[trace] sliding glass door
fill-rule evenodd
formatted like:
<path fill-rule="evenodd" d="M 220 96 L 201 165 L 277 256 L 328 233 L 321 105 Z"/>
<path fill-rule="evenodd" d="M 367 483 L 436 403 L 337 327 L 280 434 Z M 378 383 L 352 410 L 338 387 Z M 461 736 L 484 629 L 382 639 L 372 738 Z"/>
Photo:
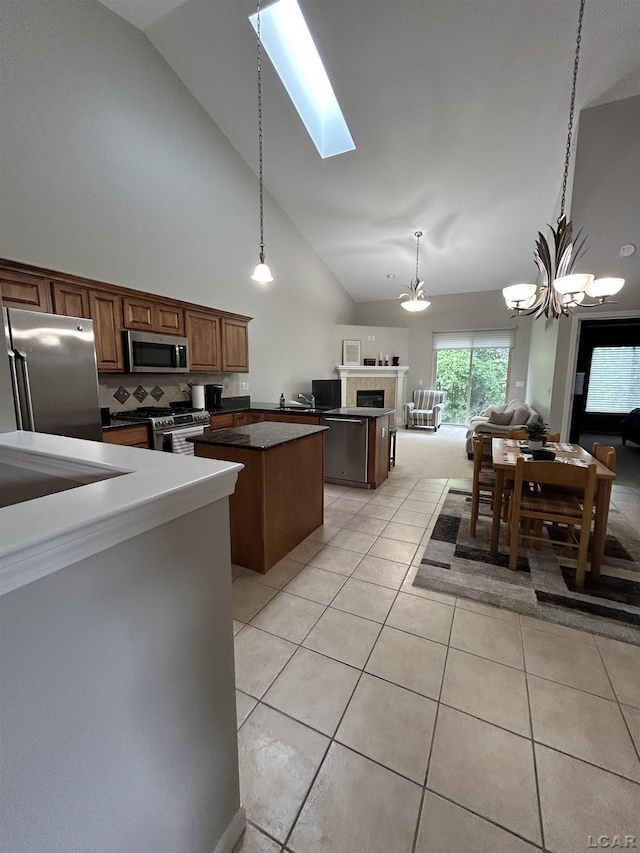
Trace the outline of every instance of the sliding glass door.
<path fill-rule="evenodd" d="M 434 333 L 434 345 L 436 388 L 445 392 L 445 404 L 443 414 L 443 423 L 458 424 L 467 424 L 471 418 L 490 405 L 505 403 L 509 373 L 510 355 L 515 342 L 515 330 L 483 330 L 472 332 Z"/>

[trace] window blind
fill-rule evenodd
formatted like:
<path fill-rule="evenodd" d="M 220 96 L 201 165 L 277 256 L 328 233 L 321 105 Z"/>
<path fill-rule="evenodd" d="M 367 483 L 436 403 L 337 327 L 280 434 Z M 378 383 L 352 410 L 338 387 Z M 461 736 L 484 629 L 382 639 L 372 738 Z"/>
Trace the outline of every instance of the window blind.
<path fill-rule="evenodd" d="M 493 348 L 514 348 L 516 329 L 499 329 L 497 330 L 475 330 L 433 333 L 433 350 Z"/>
<path fill-rule="evenodd" d="M 587 397 L 586 411 L 593 413 L 627 413 L 640 405 L 640 347 L 597 347 L 593 350 Z"/>

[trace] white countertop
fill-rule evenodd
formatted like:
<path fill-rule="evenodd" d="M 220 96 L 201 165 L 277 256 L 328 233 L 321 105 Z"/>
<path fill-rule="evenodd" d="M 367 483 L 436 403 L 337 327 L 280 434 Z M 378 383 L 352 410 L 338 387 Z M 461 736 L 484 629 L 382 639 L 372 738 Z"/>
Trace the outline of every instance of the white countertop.
<path fill-rule="evenodd" d="M 233 493 L 238 473 L 244 467 L 240 464 L 24 431 L 0 433 L 0 462 L 46 475 L 75 479 L 107 477 L 78 487 L 0 508 L 0 594 L 6 593 L 175 518 L 182 516 Z"/>

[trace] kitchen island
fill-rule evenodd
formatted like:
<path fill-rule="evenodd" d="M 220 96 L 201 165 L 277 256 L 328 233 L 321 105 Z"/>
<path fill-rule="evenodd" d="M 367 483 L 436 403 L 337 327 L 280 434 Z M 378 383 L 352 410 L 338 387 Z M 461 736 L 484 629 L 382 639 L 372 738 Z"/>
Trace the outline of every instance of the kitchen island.
<path fill-rule="evenodd" d="M 324 436 L 327 426 L 272 422 L 262 422 L 234 428 L 211 431 L 190 439 L 195 444 L 195 456 L 240 463 L 246 467 L 239 473 L 235 492 L 230 498 L 231 549 L 232 563 L 264 574 L 292 549 L 323 523 Z"/>

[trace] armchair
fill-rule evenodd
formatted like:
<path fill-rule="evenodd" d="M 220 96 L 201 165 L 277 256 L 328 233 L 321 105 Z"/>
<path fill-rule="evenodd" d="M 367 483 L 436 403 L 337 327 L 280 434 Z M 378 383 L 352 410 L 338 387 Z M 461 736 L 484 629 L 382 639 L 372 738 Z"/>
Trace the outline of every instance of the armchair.
<path fill-rule="evenodd" d="M 405 428 L 414 427 L 432 427 L 436 432 L 441 424 L 444 392 L 433 390 L 413 391 L 413 402 L 406 403 L 403 408 Z"/>

